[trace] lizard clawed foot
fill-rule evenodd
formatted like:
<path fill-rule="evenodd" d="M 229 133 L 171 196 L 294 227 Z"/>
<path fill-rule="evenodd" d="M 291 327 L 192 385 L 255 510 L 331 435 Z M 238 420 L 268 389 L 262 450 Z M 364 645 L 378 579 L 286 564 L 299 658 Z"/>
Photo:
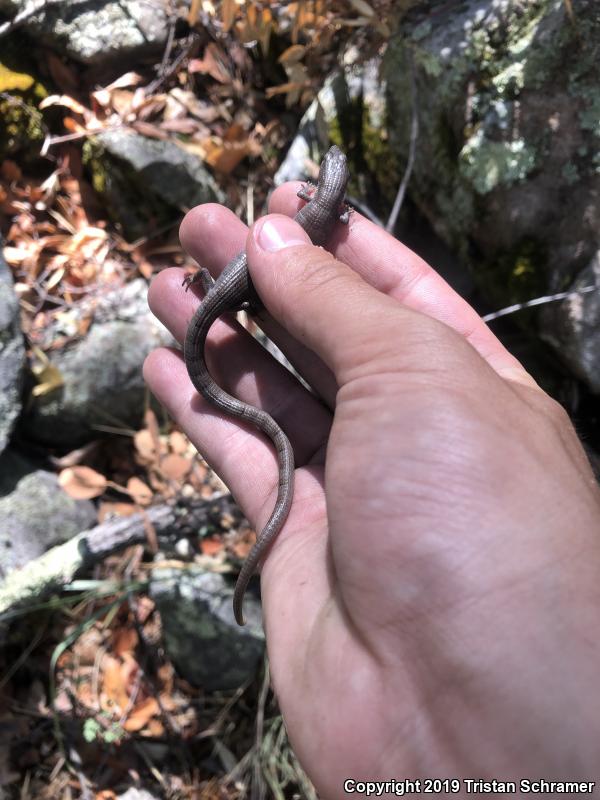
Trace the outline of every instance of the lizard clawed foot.
<path fill-rule="evenodd" d="M 195 273 L 186 275 L 183 280 L 182 284 L 187 292 L 192 285 L 199 282 L 201 285 L 205 293 L 209 292 L 213 285 L 214 281 L 207 268 L 199 268 Z"/>
<path fill-rule="evenodd" d="M 316 190 L 316 186 L 310 182 L 307 182 L 298 190 L 297 195 L 300 198 L 308 202 L 311 200 L 313 195 Z"/>
<path fill-rule="evenodd" d="M 353 213 L 354 209 L 346 203 L 344 203 L 341 208 L 339 216 L 339 221 L 345 225 L 349 224 L 350 219 L 350 215 Z"/>

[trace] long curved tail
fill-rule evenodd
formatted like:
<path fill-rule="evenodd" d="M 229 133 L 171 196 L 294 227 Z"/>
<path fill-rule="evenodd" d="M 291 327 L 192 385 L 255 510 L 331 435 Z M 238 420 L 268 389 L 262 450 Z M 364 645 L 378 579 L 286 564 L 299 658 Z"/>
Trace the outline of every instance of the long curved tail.
<path fill-rule="evenodd" d="M 208 294 L 197 309 L 188 327 L 184 344 L 184 357 L 190 379 L 198 392 L 220 410 L 237 418 L 248 421 L 271 439 L 277 454 L 279 474 L 278 493 L 273 512 L 257 539 L 241 569 L 234 591 L 233 606 L 236 623 L 244 626 L 243 609 L 243 598 L 249 582 L 263 556 L 281 529 L 289 513 L 292 503 L 294 487 L 294 458 L 291 443 L 283 431 L 271 416 L 264 411 L 241 401 L 225 392 L 213 379 L 207 369 L 204 353 L 207 334 L 214 321 L 223 313 L 221 302 Z"/>

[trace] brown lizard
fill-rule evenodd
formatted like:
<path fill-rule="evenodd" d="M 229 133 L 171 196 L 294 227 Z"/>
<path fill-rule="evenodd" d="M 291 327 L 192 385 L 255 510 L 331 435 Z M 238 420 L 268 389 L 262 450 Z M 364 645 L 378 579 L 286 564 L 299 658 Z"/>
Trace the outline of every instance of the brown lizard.
<path fill-rule="evenodd" d="M 220 410 L 235 417 L 250 422 L 271 439 L 277 452 L 279 471 L 278 495 L 273 512 L 249 554 L 240 572 L 234 592 L 233 606 L 235 618 L 239 625 L 244 625 L 242 605 L 247 586 L 260 561 L 284 524 L 292 504 L 294 481 L 294 459 L 292 447 L 285 433 L 268 413 L 245 403 L 228 394 L 213 380 L 206 366 L 204 351 L 208 332 L 214 321 L 224 313 L 242 309 L 257 310 L 261 304 L 249 277 L 246 254 L 242 252 L 235 256 L 225 267 L 217 280 L 213 281 L 207 269 L 203 268 L 183 282 L 187 288 L 196 280 L 200 281 L 206 293 L 188 326 L 184 346 L 184 359 L 191 381 L 200 394 Z M 323 246 L 327 241 L 337 220 L 348 223 L 349 209 L 343 204 L 349 175 L 346 157 L 338 147 L 332 146 L 321 163 L 317 187 L 303 186 L 297 195 L 308 202 L 296 214 L 295 219 L 307 233 L 314 244 Z"/>

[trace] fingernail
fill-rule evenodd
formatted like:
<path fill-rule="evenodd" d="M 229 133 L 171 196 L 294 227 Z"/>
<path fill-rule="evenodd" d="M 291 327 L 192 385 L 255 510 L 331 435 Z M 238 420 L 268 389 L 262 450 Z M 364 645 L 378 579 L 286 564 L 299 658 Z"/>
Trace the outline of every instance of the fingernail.
<path fill-rule="evenodd" d="M 283 216 L 273 216 L 258 223 L 258 229 L 256 237 L 256 241 L 261 248 L 270 252 L 274 252 L 289 246 L 306 244 L 310 242 L 307 236 L 303 234 L 297 223 L 290 218 Z"/>

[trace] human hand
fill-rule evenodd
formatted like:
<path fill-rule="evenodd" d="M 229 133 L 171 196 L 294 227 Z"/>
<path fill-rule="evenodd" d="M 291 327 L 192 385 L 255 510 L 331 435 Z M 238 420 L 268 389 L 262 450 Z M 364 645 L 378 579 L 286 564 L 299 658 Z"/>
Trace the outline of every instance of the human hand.
<path fill-rule="evenodd" d="M 308 243 L 271 251 L 260 245 L 266 234 L 272 244 L 307 240 L 299 226 L 284 217 L 267 217 L 254 225 L 246 245 L 252 278 L 271 316 L 260 321 L 322 398 L 319 402 L 247 337 L 233 336 L 225 323 L 216 324 L 207 353 L 211 371 L 226 390 L 274 415 L 293 442 L 298 467 L 293 509 L 262 570 L 262 589 L 273 678 L 291 740 L 305 768 L 325 798 L 342 797 L 344 778 L 377 779 L 486 775 L 509 779 L 534 774 L 572 779 L 590 777 L 597 762 L 600 577 L 600 498 L 590 467 L 565 412 L 540 389 L 475 314 L 422 260 L 356 213 L 347 230 L 339 226 L 331 245 L 338 260 Z M 194 392 L 179 354 L 163 350 L 151 354 L 144 370 L 150 386 L 228 484 L 258 531 L 272 510 L 277 481 L 275 457 L 257 433 L 219 415 Z M 245 228 L 229 211 L 209 204 L 188 213 L 180 232 L 185 248 L 215 273 L 244 246 Z M 154 280 L 149 299 L 154 310 L 180 341 L 197 300 L 181 291 L 181 272 L 170 269 Z M 274 193 L 271 209 L 292 215 L 299 205 L 290 184 Z"/>

